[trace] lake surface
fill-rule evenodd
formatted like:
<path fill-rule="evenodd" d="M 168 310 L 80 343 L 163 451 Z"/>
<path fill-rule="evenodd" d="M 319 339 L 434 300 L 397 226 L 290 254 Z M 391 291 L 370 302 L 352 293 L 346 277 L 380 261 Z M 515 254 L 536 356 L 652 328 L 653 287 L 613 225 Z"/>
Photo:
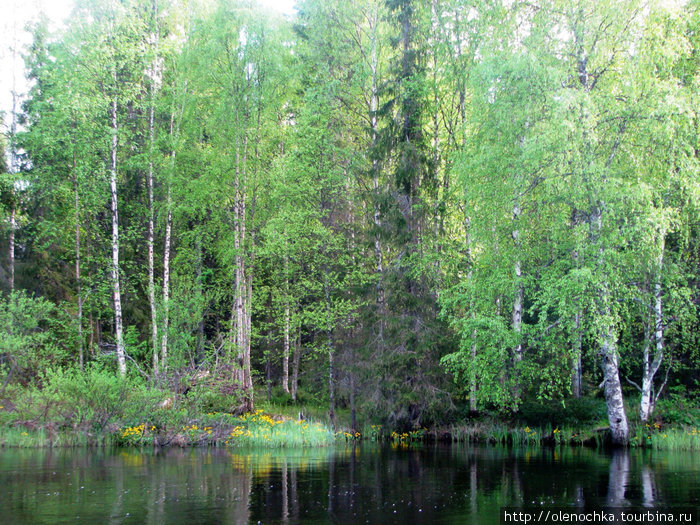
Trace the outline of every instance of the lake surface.
<path fill-rule="evenodd" d="M 201 523 L 466 523 L 499 524 L 499 507 L 530 505 L 599 508 L 607 506 L 652 507 L 700 507 L 700 454 L 632 450 L 603 453 L 581 448 L 547 449 L 428 445 L 416 449 L 363 444 L 354 446 L 307 450 L 168 449 L 159 451 L 130 449 L 0 449 L 0 523 L 154 523 L 192 524 Z"/>

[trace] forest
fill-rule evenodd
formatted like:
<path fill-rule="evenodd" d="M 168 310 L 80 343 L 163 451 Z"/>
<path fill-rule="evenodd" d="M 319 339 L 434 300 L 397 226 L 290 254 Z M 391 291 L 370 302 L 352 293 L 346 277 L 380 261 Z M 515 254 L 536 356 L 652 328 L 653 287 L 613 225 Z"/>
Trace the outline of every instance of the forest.
<path fill-rule="evenodd" d="M 635 428 L 661 421 L 700 426 L 700 112 L 700 3 L 626 0 L 299 0 L 295 16 L 284 16 L 245 0 L 78 0 L 66 27 L 52 32 L 45 16 L 30 24 L 31 46 L 16 51 L 31 86 L 23 98 L 14 94 L 0 147 L 0 423 L 25 428 L 102 430 L 143 423 L 143 413 L 155 413 L 152 429 L 192 423 L 197 413 L 260 414 L 259 407 L 281 406 L 295 414 L 315 407 L 333 429 L 415 431 L 491 417 L 504 422 L 546 407 L 600 407 L 613 444 L 625 445 L 636 439 Z"/>

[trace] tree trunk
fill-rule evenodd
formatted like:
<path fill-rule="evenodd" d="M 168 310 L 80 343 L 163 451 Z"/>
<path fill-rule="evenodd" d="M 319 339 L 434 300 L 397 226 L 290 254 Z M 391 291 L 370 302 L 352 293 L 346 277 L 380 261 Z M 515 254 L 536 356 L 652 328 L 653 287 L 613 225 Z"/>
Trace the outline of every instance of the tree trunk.
<path fill-rule="evenodd" d="M 9 169 L 10 173 L 15 174 L 19 171 L 17 151 L 17 143 L 16 139 L 17 125 L 17 111 L 16 70 L 17 46 L 18 42 L 16 30 L 16 25 L 13 25 L 12 63 L 12 101 L 11 114 L 10 137 L 10 165 Z M 10 197 L 11 201 L 9 234 L 8 243 L 9 286 L 11 295 L 14 291 L 15 287 L 15 232 L 17 228 L 17 219 L 16 221 L 17 206 L 14 179 L 10 180 Z"/>
<path fill-rule="evenodd" d="M 615 339 L 612 333 L 612 329 L 609 326 L 607 330 L 603 335 L 600 352 L 602 361 L 601 365 L 604 376 L 604 390 L 611 436 L 613 445 L 627 445 L 629 434 L 627 417 L 624 408 L 624 404 L 619 375 L 618 357 Z"/>
<path fill-rule="evenodd" d="M 204 346 L 205 342 L 204 323 L 204 317 L 206 308 L 203 306 L 204 302 L 203 286 L 202 267 L 203 263 L 202 256 L 202 246 L 200 236 L 198 235 L 195 241 L 197 257 L 197 292 L 200 304 L 203 308 L 199 317 L 197 331 L 197 336 L 196 359 L 198 365 L 204 361 L 205 357 L 205 351 Z"/>
<path fill-rule="evenodd" d="M 84 370 L 84 351 L 82 321 L 83 314 L 82 309 L 83 303 L 81 289 L 81 250 L 80 227 L 80 201 L 78 187 L 77 175 L 75 170 L 76 166 L 76 158 L 74 152 L 73 157 L 73 169 L 74 189 L 75 211 L 75 273 L 78 311 L 77 314 L 79 364 L 81 371 Z"/>
<path fill-rule="evenodd" d="M 171 165 L 171 170 L 167 182 L 166 207 L 166 224 L 164 244 L 163 269 L 163 329 L 161 339 L 161 348 L 160 365 L 163 371 L 167 369 L 168 351 L 169 308 L 170 280 L 171 237 L 172 233 L 172 179 L 175 169 L 175 164 L 176 152 L 174 146 L 170 153 Z M 173 111 L 170 124 L 170 135 L 174 140 L 174 124 L 175 116 Z"/>
<path fill-rule="evenodd" d="M 471 222 L 467 212 L 467 204 L 465 201 L 465 216 L 464 220 L 465 232 L 465 256 L 469 270 L 468 269 L 467 280 L 471 281 L 473 275 L 472 260 L 471 241 L 470 230 Z M 477 380 L 476 375 L 472 369 L 469 388 L 470 394 L 469 399 L 470 412 L 477 412 L 477 402 L 476 398 L 477 392 Z M 476 344 L 476 330 L 474 330 L 472 334 L 473 343 L 471 349 L 470 355 L 473 367 L 476 360 L 477 345 Z M 474 316 L 473 311 L 468 315 Z"/>
<path fill-rule="evenodd" d="M 14 199 L 14 187 L 12 193 L 12 201 L 10 215 L 9 247 L 9 277 L 10 293 L 14 292 L 15 270 L 15 241 L 16 219 L 16 205 Z"/>
<path fill-rule="evenodd" d="M 628 422 L 625 411 L 620 381 L 615 329 L 609 304 L 611 300 L 607 275 L 603 274 L 599 283 L 600 291 L 597 301 L 597 312 L 603 323 L 598 332 L 599 354 L 604 377 L 605 397 L 613 445 L 627 445 L 629 436 Z M 594 155 L 594 149 L 589 136 L 591 112 L 586 106 L 590 92 L 597 81 L 592 81 L 593 77 L 588 70 L 588 58 L 585 51 L 583 31 L 585 27 L 583 16 L 583 9 L 575 11 L 576 21 L 572 20 L 573 38 L 576 48 L 577 72 L 580 86 L 585 94 L 579 108 L 579 119 L 582 130 L 582 140 L 581 157 L 588 164 Z M 606 272 L 603 258 L 604 247 L 600 237 L 602 229 L 602 216 L 606 204 L 597 196 L 601 193 L 598 184 L 607 182 L 604 176 L 602 181 L 590 181 L 584 165 L 582 169 L 582 182 L 588 197 L 590 208 L 588 212 L 589 241 L 592 247 L 598 245 L 597 256 L 592 262 L 596 273 Z M 613 148 L 604 167 L 607 169 L 614 157 L 619 141 Z"/>
<path fill-rule="evenodd" d="M 513 209 L 513 219 L 515 226 L 512 232 L 512 236 L 516 252 L 516 258 L 514 264 L 514 270 L 516 282 L 516 290 L 512 314 L 512 329 L 519 337 L 521 333 L 522 318 L 523 290 L 521 264 L 519 251 L 520 251 L 519 231 L 517 226 L 521 210 L 519 203 L 516 199 Z M 522 344 L 519 342 L 513 350 L 513 360 L 516 365 L 522 361 Z"/>
<path fill-rule="evenodd" d="M 324 290 L 326 306 L 327 322 L 326 332 L 328 344 L 329 376 L 328 375 L 329 393 L 329 418 L 334 431 L 336 427 L 335 412 L 335 373 L 334 366 L 335 353 L 331 325 L 330 321 L 331 317 L 330 286 L 328 276 L 328 269 L 324 266 Z"/>
<path fill-rule="evenodd" d="M 289 289 L 288 264 L 288 258 L 285 252 L 284 259 L 285 283 L 285 317 L 284 338 L 283 361 L 283 368 L 282 385 L 285 393 L 289 394 L 289 368 L 290 346 L 290 312 Z"/>
<path fill-rule="evenodd" d="M 163 273 L 163 327 L 161 343 L 161 369 L 167 370 L 168 348 L 169 310 L 170 276 L 170 254 L 171 246 L 172 216 L 171 185 L 169 180 L 166 199 L 167 216 L 166 223 L 164 252 Z M 171 151 L 171 155 L 174 166 L 175 151 Z"/>
<path fill-rule="evenodd" d="M 236 252 L 234 274 L 234 291 L 231 326 L 230 339 L 232 350 L 235 354 L 236 366 L 233 379 L 238 383 L 241 389 L 245 388 L 243 369 L 243 362 L 241 334 L 242 326 L 242 283 L 241 266 L 239 263 L 240 237 L 239 228 L 239 179 L 240 175 L 239 170 L 239 149 L 236 145 L 235 160 L 235 167 L 233 215 L 234 215 L 234 248 Z"/>
<path fill-rule="evenodd" d="M 157 42 L 158 38 L 157 27 L 157 0 L 153 0 L 153 15 L 156 28 L 155 44 L 156 50 L 151 72 L 149 119 L 149 157 L 147 181 L 148 197 L 148 207 L 149 213 L 147 238 L 148 256 L 148 291 L 151 315 L 152 359 L 153 372 L 157 377 L 159 370 L 159 365 L 157 313 L 155 294 L 154 259 L 154 174 L 153 160 L 155 137 L 154 121 L 155 117 L 156 76 L 157 62 Z"/>
<path fill-rule="evenodd" d="M 652 387 L 653 383 L 650 379 L 650 350 L 651 338 L 649 321 L 646 321 L 644 327 L 643 360 L 643 372 L 640 403 L 640 418 L 642 422 L 647 422 L 651 412 L 652 392 Z"/>
<path fill-rule="evenodd" d="M 573 397 L 579 399 L 582 394 L 582 337 L 580 331 L 581 312 L 577 311 L 575 315 L 575 326 L 576 332 L 574 336 L 573 359 L 573 367 L 571 383 Z"/>
<path fill-rule="evenodd" d="M 300 362 L 300 352 L 301 354 L 300 340 L 301 338 L 299 334 L 298 337 L 294 339 L 293 350 L 292 371 L 291 392 L 291 396 L 294 401 L 297 401 L 298 381 L 299 370 Z"/>
<path fill-rule="evenodd" d="M 648 337 L 645 340 L 642 387 L 640 407 L 640 417 L 643 422 L 647 422 L 655 407 L 654 386 L 654 378 L 660 367 L 664 355 L 662 293 L 663 262 L 665 246 L 665 228 L 660 231 L 660 252 L 657 261 L 657 274 L 654 289 L 654 332 L 655 350 L 653 360 L 650 364 Z"/>
<path fill-rule="evenodd" d="M 254 408 L 254 392 L 252 380 L 251 351 L 251 334 L 252 312 L 252 292 L 253 270 L 253 263 L 247 268 L 247 288 L 245 308 L 245 348 L 244 359 L 246 386 L 248 393 L 248 407 L 251 412 Z"/>
<path fill-rule="evenodd" d="M 377 281 L 377 303 L 379 315 L 379 338 L 380 344 L 383 340 L 386 313 L 383 277 L 383 257 L 381 241 L 381 219 L 379 201 L 379 163 L 376 150 L 379 136 L 377 110 L 378 112 L 378 89 L 377 85 L 378 69 L 377 29 L 378 21 L 377 4 L 375 4 L 370 28 L 371 34 L 371 85 L 370 110 L 372 161 L 372 171 L 374 198 L 374 210 L 373 219 L 375 231 L 374 239 Z"/>
<path fill-rule="evenodd" d="M 118 216 L 117 183 L 117 149 L 118 139 L 117 135 L 118 131 L 117 118 L 117 101 L 116 94 L 112 101 L 111 114 L 112 135 L 111 150 L 110 184 L 111 192 L 112 230 L 112 264 L 111 273 L 113 289 L 113 299 L 114 307 L 116 346 L 119 373 L 123 378 L 126 374 L 126 366 L 123 336 L 121 299 L 119 276 L 119 239 Z M 116 88 L 116 71 L 113 76 Z"/>

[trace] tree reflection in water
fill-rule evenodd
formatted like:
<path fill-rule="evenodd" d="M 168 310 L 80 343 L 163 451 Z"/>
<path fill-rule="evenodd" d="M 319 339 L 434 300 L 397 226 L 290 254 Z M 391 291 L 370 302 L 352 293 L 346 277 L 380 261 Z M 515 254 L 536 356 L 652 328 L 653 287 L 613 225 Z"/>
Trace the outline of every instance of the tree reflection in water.
<path fill-rule="evenodd" d="M 369 444 L 336 448 L 293 450 L 268 450 L 177 449 L 160 451 L 118 450 L 4 450 L 0 458 L 0 476 L 4 490 L 0 492 L 0 501 L 6 523 L 31 523 L 67 520 L 121 523 L 127 518 L 146 523 L 357 523 L 499 523 L 499 507 L 532 505 L 584 507 L 697 505 L 700 492 L 700 458 L 672 453 L 621 451 L 606 454 L 584 449 L 510 449 L 493 447 L 439 446 L 400 449 Z"/>

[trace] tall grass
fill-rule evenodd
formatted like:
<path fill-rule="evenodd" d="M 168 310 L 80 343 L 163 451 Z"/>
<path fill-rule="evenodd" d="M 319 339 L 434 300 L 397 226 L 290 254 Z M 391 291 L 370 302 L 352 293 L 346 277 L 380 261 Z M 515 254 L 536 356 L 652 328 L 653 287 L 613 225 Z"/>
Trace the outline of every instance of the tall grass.
<path fill-rule="evenodd" d="M 260 411 L 235 418 L 235 424 L 222 444 L 229 446 L 259 446 L 275 448 L 298 446 L 309 447 L 328 446 L 336 440 L 332 431 L 322 423 L 303 420 L 281 419 L 274 419 Z"/>
<path fill-rule="evenodd" d="M 335 442 L 335 436 L 331 430 L 322 423 L 304 420 L 297 420 L 265 414 L 262 410 L 237 416 L 226 413 L 210 413 L 179 427 L 160 428 L 155 425 L 144 423 L 121 429 L 115 434 L 115 438 L 120 445 L 142 446 L 154 444 L 161 445 L 190 446 L 261 447 L 273 448 L 294 447 L 319 447 L 329 445 Z"/>
<path fill-rule="evenodd" d="M 112 436 L 108 434 L 104 434 L 97 436 L 92 436 L 81 433 L 70 432 L 65 430 L 50 433 L 42 428 L 35 430 L 31 430 L 20 427 L 2 427 L 0 430 L 0 447 L 35 448 L 62 447 L 82 447 L 99 445 L 102 446 L 109 446 L 113 444 Z"/>
<path fill-rule="evenodd" d="M 645 426 L 636 428 L 635 436 L 632 439 L 632 445 L 659 450 L 668 450 L 681 451 L 700 450 L 700 429 L 685 427 L 664 428 L 651 426 Z"/>

